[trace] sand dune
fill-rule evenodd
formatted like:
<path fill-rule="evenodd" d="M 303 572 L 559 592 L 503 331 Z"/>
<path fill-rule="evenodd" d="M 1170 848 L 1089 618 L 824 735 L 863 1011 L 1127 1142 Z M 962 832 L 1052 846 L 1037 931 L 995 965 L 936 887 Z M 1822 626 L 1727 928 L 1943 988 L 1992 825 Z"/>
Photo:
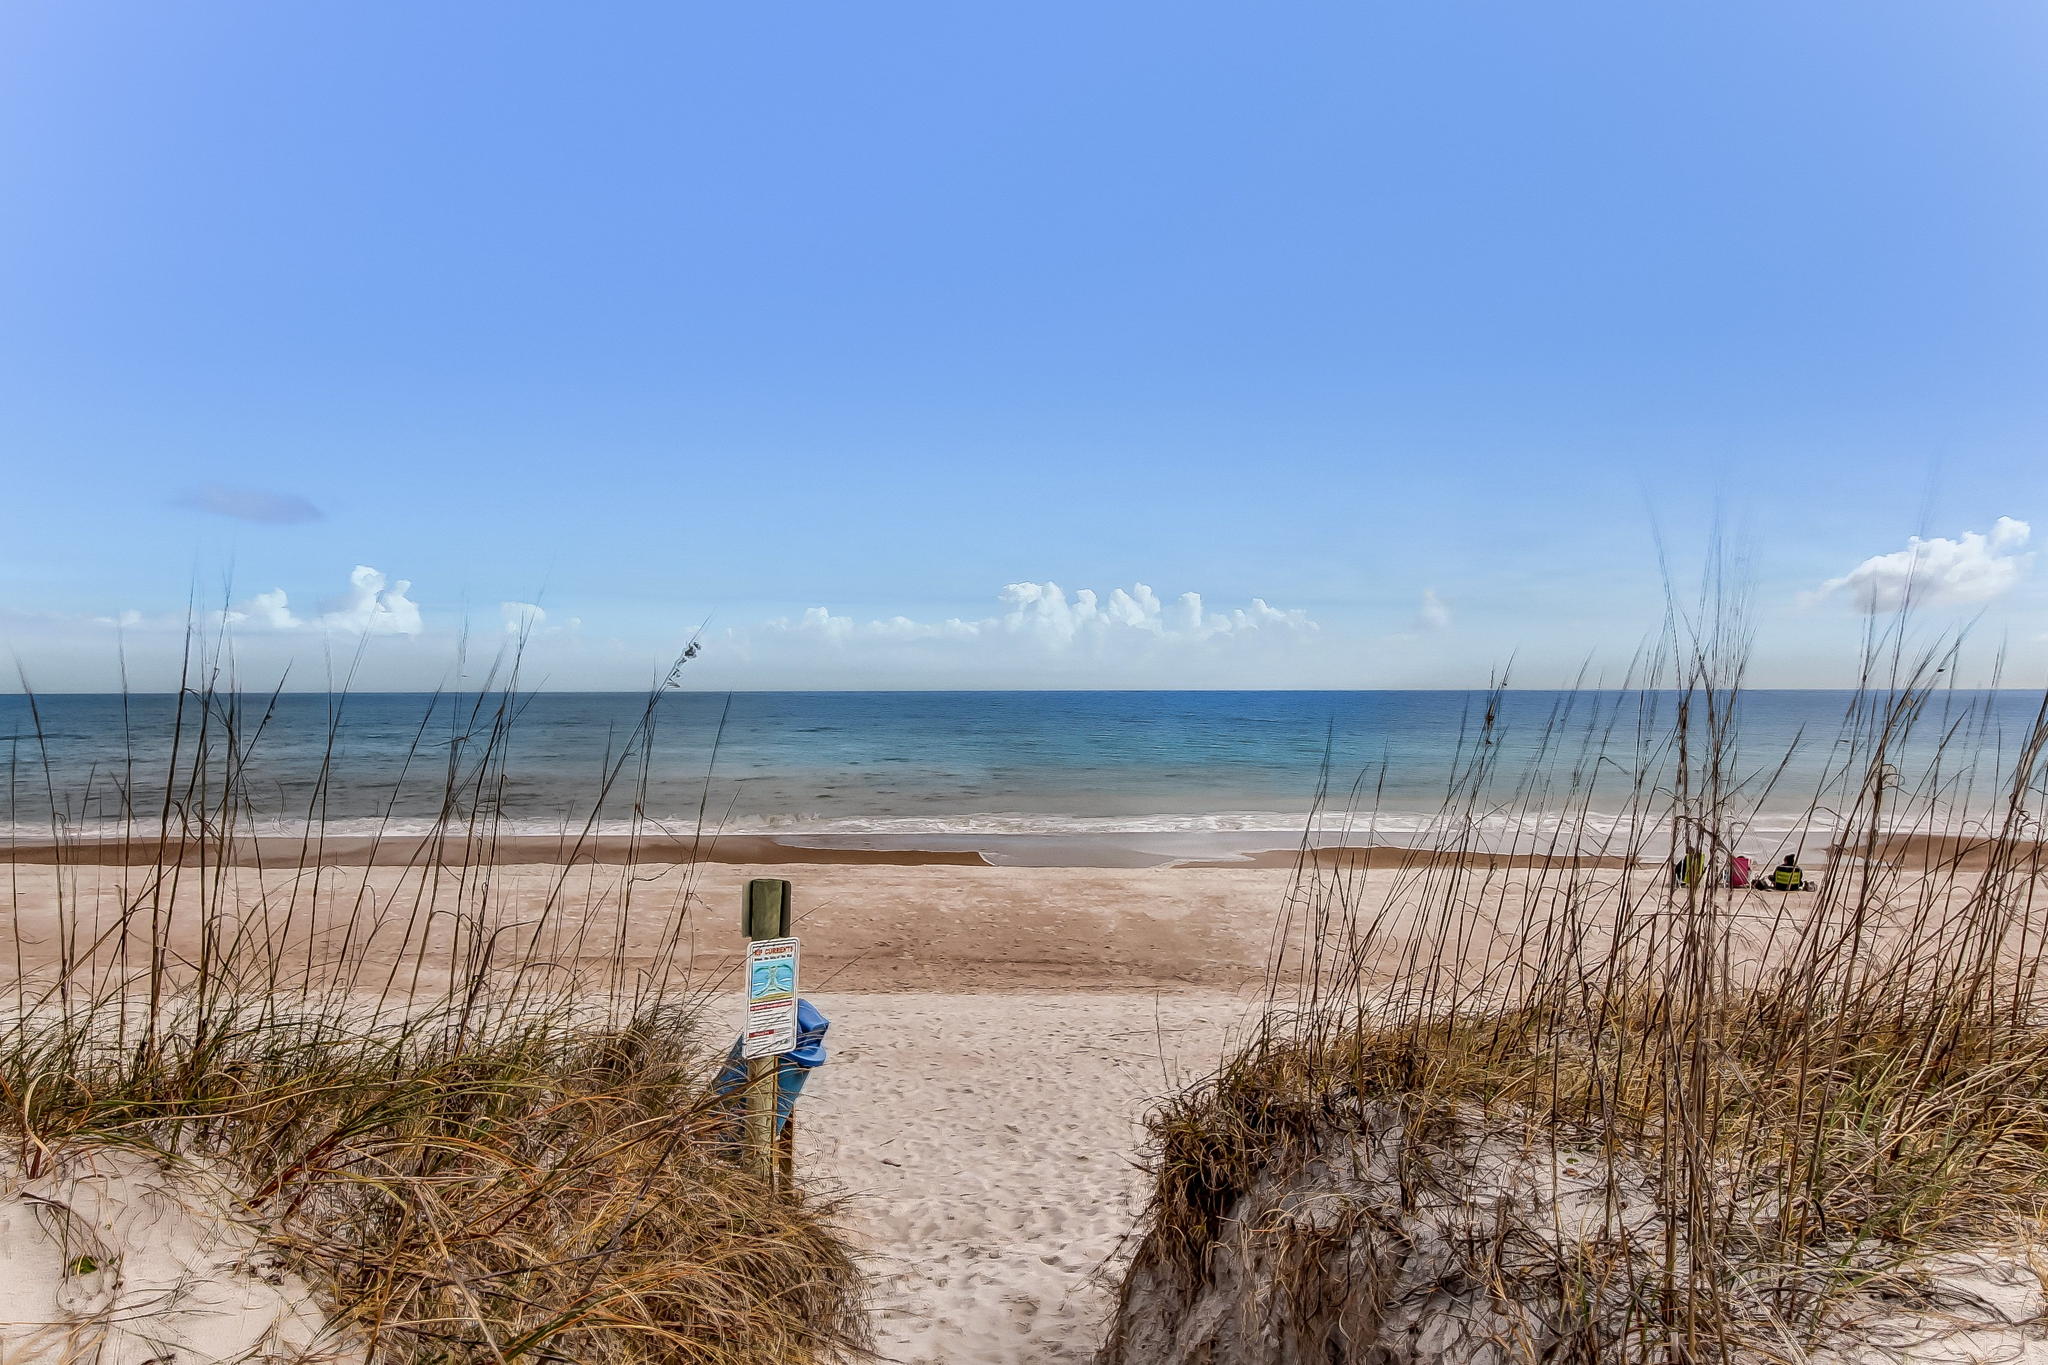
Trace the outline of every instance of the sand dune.
<path fill-rule="evenodd" d="M 56 1167 L 31 1175 L 12 1169 L 0 1172 L 0 1357 L 4 1365 L 206 1365 L 261 1361 L 284 1365 L 363 1365 L 364 1350 L 331 1327 L 308 1286 L 237 1209 L 235 1193 L 223 1179 L 194 1162 L 174 1166 L 134 1150 L 102 1147 L 66 1155 Z"/>

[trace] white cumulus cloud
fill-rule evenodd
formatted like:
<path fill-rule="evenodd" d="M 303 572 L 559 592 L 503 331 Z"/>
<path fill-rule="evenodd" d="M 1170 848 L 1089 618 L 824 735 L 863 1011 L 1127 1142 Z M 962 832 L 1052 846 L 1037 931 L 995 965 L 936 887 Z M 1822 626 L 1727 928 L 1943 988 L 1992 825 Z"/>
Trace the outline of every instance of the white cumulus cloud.
<path fill-rule="evenodd" d="M 261 629 L 290 630 L 305 624 L 291 612 L 286 594 L 281 588 L 252 596 L 237 607 L 229 609 L 223 616 L 224 623 L 231 625 L 246 625 Z"/>
<path fill-rule="evenodd" d="M 1892 611 L 1907 607 L 1969 604 L 1990 600 L 2013 588 L 2030 568 L 2035 554 L 2025 549 L 2032 533 L 2027 522 L 2001 516 L 1988 533 L 1967 532 L 1955 539 L 1911 537 L 1904 549 L 1868 558 L 1847 573 L 1822 583 L 1819 596 L 1845 598 L 1861 611 L 1872 613 Z"/>
<path fill-rule="evenodd" d="M 350 572 L 348 590 L 311 618 L 295 614 L 283 588 L 259 593 L 221 612 L 220 621 L 225 626 L 261 631 L 317 630 L 331 633 L 416 636 L 424 630 L 420 607 L 409 598 L 410 580 L 389 580 L 380 570 L 360 564 Z"/>
<path fill-rule="evenodd" d="M 351 571 L 349 591 L 318 618 L 318 624 L 323 630 L 380 635 L 419 635 L 423 627 L 419 607 L 407 595 L 411 587 L 410 580 L 389 581 L 384 574 L 372 567 L 359 565 Z"/>
<path fill-rule="evenodd" d="M 1446 630 L 1451 626 L 1451 614 L 1447 605 L 1438 595 L 1434 589 L 1424 589 L 1417 611 L 1417 624 L 1421 630 L 1432 632 Z"/>
<path fill-rule="evenodd" d="M 546 622 L 547 612 L 537 604 L 518 601 L 504 601 L 499 604 L 504 633 L 517 636 L 528 636 L 538 632 Z"/>
<path fill-rule="evenodd" d="M 1198 642 L 1225 637 L 1300 636 L 1319 629 L 1305 611 L 1279 609 L 1256 597 L 1246 606 L 1217 612 L 1206 608 L 1199 593 L 1185 592 L 1168 604 L 1143 582 L 1102 594 L 1086 588 L 1069 593 L 1054 582 L 1013 582 L 998 594 L 999 613 L 983 618 L 923 622 L 900 616 L 862 622 L 820 606 L 810 607 L 799 617 L 768 622 L 769 633 L 806 636 L 830 642 L 943 640 L 1011 642 L 1037 652 L 1057 654 L 1087 647 Z"/>

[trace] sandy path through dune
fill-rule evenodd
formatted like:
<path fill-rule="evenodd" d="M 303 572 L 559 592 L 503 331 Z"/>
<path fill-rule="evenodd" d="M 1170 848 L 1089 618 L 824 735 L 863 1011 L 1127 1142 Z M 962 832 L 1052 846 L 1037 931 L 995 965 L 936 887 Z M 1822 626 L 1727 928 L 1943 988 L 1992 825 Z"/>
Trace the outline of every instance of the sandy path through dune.
<path fill-rule="evenodd" d="M 799 1157 L 809 1175 L 853 1197 L 847 1220 L 877 1275 L 876 1323 L 882 1359 L 909 1365 L 1064 1365 L 1091 1359 L 1110 1302 L 1097 1273 L 1133 1224 L 1145 1191 L 1134 1162 L 1144 1108 L 1162 1089 L 1210 1070 L 1246 1009 L 1233 995 L 1125 991 L 1055 994 L 846 994 L 815 997 L 832 1020 L 833 1061 L 814 1077 L 800 1105 Z"/>

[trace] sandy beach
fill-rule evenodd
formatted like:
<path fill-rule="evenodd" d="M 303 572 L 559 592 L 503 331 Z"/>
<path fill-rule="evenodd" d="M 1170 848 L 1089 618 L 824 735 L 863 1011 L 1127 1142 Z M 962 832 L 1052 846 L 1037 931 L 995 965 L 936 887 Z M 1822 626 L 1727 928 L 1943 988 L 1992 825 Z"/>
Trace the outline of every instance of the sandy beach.
<path fill-rule="evenodd" d="M 244 906 L 243 922 L 294 921 L 308 962 L 346 950 L 354 972 L 435 957 L 461 907 L 484 896 L 506 923 L 555 919 L 545 957 L 571 967 L 593 926 L 622 926 L 629 971 L 679 973 L 717 1031 L 735 1011 L 733 974 L 743 948 L 737 917 L 744 883 L 758 876 L 792 881 L 806 994 L 831 1017 L 830 1062 L 812 1077 L 798 1111 L 800 1168 L 820 1191 L 843 1201 L 841 1221 L 876 1276 L 875 1319 L 884 1359 L 906 1365 L 1010 1365 L 1088 1361 L 1099 1342 L 1117 1255 L 1139 1212 L 1141 1121 L 1155 1098 L 1211 1070 L 1263 1000 L 1294 873 L 1288 866 L 1127 868 L 966 866 L 912 861 L 644 866 L 526 863 L 447 869 L 433 874 L 365 861 L 303 870 L 231 865 L 211 873 L 212 885 Z M 56 960 L 62 914 L 103 936 L 146 873 L 113 861 L 11 866 L 22 965 L 32 974 Z M 1525 868 L 1503 865 L 1479 876 L 1508 914 L 1530 877 Z M 1378 874 L 1371 881 L 1405 914 L 1426 898 L 1427 868 L 1406 884 Z M 1588 863 L 1572 875 L 1657 879 L 1660 868 L 1623 873 Z M 1784 899 L 1752 895 L 1758 917 L 1783 911 Z"/>
<path fill-rule="evenodd" d="M 952 1365 L 1086 1361 L 1094 1351 L 1109 1303 L 1103 1274 L 1136 1220 L 1143 1181 L 1136 1164 L 1143 1113 L 1157 1095 L 1210 1069 L 1260 996 L 1275 916 L 1291 876 L 1285 869 L 1138 869 L 786 863 L 636 868 L 519 864 L 488 868 L 488 893 L 497 913 L 516 923 L 552 900 L 575 908 L 568 922 L 607 921 L 628 905 L 628 943 L 649 962 L 673 924 L 685 926 L 676 967 L 702 995 L 713 1027 L 730 1011 L 742 886 L 754 876 L 790 878 L 804 947 L 806 992 L 831 1017 L 830 1063 L 812 1077 L 798 1113 L 800 1168 L 821 1192 L 844 1200 L 841 1222 L 875 1273 L 877 1331 L 884 1360 Z M 394 927 L 421 890 L 448 913 L 482 890 L 480 869 L 425 882 L 400 867 L 356 865 L 301 872 L 229 866 L 216 874 L 251 922 L 297 914 L 315 959 L 334 948 L 354 907 L 372 905 L 383 928 L 356 964 L 398 962 L 421 950 Z M 51 965 L 62 948 L 61 917 L 106 927 L 148 872 L 109 862 L 12 866 L 14 931 L 29 973 Z"/>
<path fill-rule="evenodd" d="M 823 1189 L 846 1194 L 846 1223 L 877 1276 L 875 1321 L 882 1358 L 910 1365 L 1065 1365 L 1089 1360 L 1099 1342 L 1119 1253 L 1137 1217 L 1144 1182 L 1135 1165 L 1140 1117 L 1151 1098 L 1213 1066 L 1245 1007 L 1241 998 L 1221 993 L 1116 989 L 1093 992 L 866 993 L 819 996 L 832 1021 L 833 1061 L 815 1077 L 800 1106 L 799 1161 Z"/>
<path fill-rule="evenodd" d="M 208 872 L 207 884 L 246 908 L 245 922 L 292 920 L 291 951 L 318 964 L 345 952 L 354 966 L 437 961 L 463 912 L 485 901 L 501 922 L 532 922 L 551 914 L 545 954 L 564 968 L 607 956 L 592 945 L 622 926 L 626 967 L 684 974 L 692 984 L 718 991 L 743 951 L 737 910 L 745 882 L 760 876 L 791 880 L 809 990 L 1077 990 L 1182 988 L 1234 990 L 1262 974 L 1276 912 L 1292 874 L 1282 868 L 1130 869 L 916 865 L 711 864 L 693 867 L 517 864 L 417 871 L 387 866 L 328 866 L 306 870 L 233 866 Z M 8 867 L 23 967 L 32 972 L 54 962 L 63 945 L 59 919 L 73 915 L 99 939 L 118 921 L 122 908 L 156 872 L 113 864 Z M 188 869 L 176 894 L 197 899 L 201 877 Z"/>

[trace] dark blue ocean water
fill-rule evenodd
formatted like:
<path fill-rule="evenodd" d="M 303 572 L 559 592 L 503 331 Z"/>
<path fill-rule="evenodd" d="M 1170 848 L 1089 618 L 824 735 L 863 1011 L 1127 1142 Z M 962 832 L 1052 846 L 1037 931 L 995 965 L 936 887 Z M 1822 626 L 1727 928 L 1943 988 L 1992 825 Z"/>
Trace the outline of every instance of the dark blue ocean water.
<path fill-rule="evenodd" d="M 1494 765 L 1491 796 L 1541 807 L 1583 802 L 1597 816 L 1626 805 L 1621 771 L 1667 736 L 1675 702 L 1668 694 L 1513 692 L 1502 695 L 1498 722 L 1479 743 L 1488 694 L 1440 691 L 1259 692 L 672 693 L 660 701 L 641 794 L 636 729 L 647 700 L 636 694 L 539 694 L 520 698 L 488 796 L 510 829 L 548 832 L 583 823 L 622 749 L 635 748 L 600 816 L 607 826 L 627 818 L 636 798 L 648 817 L 674 828 L 852 833 L 1299 830 L 1327 776 L 1341 805 L 1356 788 L 1389 830 L 1429 819 L 1464 763 L 1483 750 Z M 422 826 L 436 815 L 451 777 L 468 804 L 491 727 L 476 699 L 397 694 L 244 698 L 240 719 L 252 816 L 287 829 L 314 815 L 335 830 Z M 6 820 L 18 830 L 48 830 L 53 807 L 75 828 L 119 815 L 123 790 L 146 815 L 161 806 L 177 700 L 167 696 L 58 696 L 0 698 L 0 763 L 7 764 Z M 1798 812 L 1850 751 L 1843 728 L 1855 697 L 1847 692 L 1746 692 L 1738 707 L 1737 765 L 1764 811 Z M 2041 700 L 2035 693 L 1954 692 L 1933 697 L 1905 768 L 1933 751 L 1933 736 L 1948 733 L 1947 769 L 1969 754 L 1995 767 L 2028 730 Z M 1612 755 L 1590 800 L 1571 795 L 1569 772 L 1599 748 Z M 196 726 L 187 704 L 185 753 Z"/>

